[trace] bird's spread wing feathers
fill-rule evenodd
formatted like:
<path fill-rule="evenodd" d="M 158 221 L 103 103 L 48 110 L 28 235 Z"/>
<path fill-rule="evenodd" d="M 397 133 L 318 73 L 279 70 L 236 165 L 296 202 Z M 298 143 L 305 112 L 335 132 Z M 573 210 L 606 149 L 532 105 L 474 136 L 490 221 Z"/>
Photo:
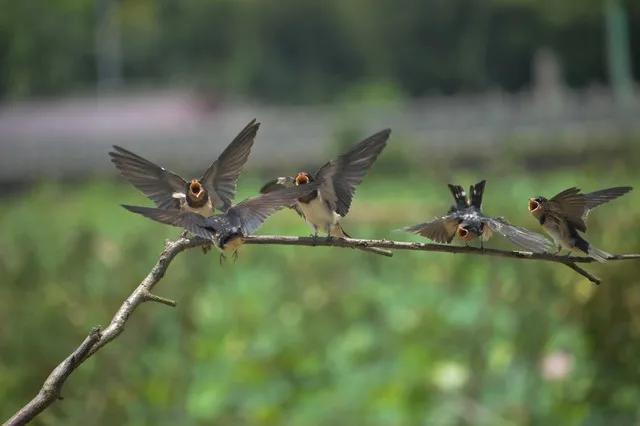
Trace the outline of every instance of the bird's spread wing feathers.
<path fill-rule="evenodd" d="M 295 178 L 287 176 L 284 177 L 279 177 L 268 182 L 260 189 L 260 193 L 264 194 L 286 188 L 295 188 Z M 304 214 L 299 207 L 297 202 L 293 202 L 293 204 L 288 207 L 293 210 L 300 216 L 304 219 Z"/>
<path fill-rule="evenodd" d="M 417 234 L 428 238 L 439 243 L 450 243 L 454 238 L 460 219 L 454 215 L 448 215 L 442 217 L 436 218 L 431 221 L 404 228 L 402 229 L 405 231 Z"/>
<path fill-rule="evenodd" d="M 230 208 L 227 213 L 232 221 L 240 224 L 243 235 L 249 235 L 256 231 L 268 217 L 277 211 L 285 207 L 290 207 L 295 203 L 297 199 L 317 189 L 318 183 L 313 182 L 307 184 L 289 188 L 285 188 L 269 192 L 256 197 L 250 198 Z"/>
<path fill-rule="evenodd" d="M 324 200 L 328 203 L 329 207 L 343 217 L 348 213 L 353 196 L 355 192 L 356 186 L 360 184 L 367 172 L 386 145 L 391 129 L 386 129 L 371 136 L 358 144 L 349 151 L 336 159 L 325 164 L 317 173 L 315 179 L 321 184 L 319 189 Z"/>
<path fill-rule="evenodd" d="M 285 188 L 290 188 L 295 186 L 295 181 L 294 177 L 286 176 L 282 177 L 279 177 L 270 181 L 263 185 L 259 192 L 263 194 L 277 190 Z"/>
<path fill-rule="evenodd" d="M 172 208 L 176 209 L 180 207 L 179 195 L 184 195 L 187 185 L 183 178 L 174 173 L 159 166 L 121 147 L 114 145 L 114 150 L 109 153 L 111 160 L 124 177 L 133 185 L 141 191 L 156 204 L 158 208 L 164 209 L 168 209 Z"/>
<path fill-rule="evenodd" d="M 250 122 L 245 127 L 226 148 L 215 162 L 206 170 L 201 179 L 202 183 L 212 199 L 214 206 L 221 211 L 226 211 L 231 205 L 236 191 L 237 181 L 243 167 L 247 160 L 254 142 L 260 124 L 255 119 Z"/>
<path fill-rule="evenodd" d="M 592 209 L 617 198 L 632 190 L 632 187 L 617 187 L 609 188 L 585 194 L 581 193 L 579 189 L 574 187 L 565 190 L 554 196 L 550 201 L 551 212 L 565 218 L 579 230 L 584 232 L 587 230 L 585 220 L 589 213 Z"/>
<path fill-rule="evenodd" d="M 563 217 L 580 231 L 586 231 L 586 225 L 583 219 L 586 209 L 587 201 L 584 194 L 580 194 L 580 189 L 573 187 L 565 190 L 557 194 L 549 200 L 548 205 L 551 214 L 554 214 Z"/>
<path fill-rule="evenodd" d="M 531 251 L 540 253 L 545 252 L 551 249 L 551 243 L 548 239 L 541 235 L 530 231 L 526 229 L 509 224 L 504 218 L 492 218 L 483 216 L 481 219 L 492 231 L 501 235 L 513 243 L 521 247 Z"/>
<path fill-rule="evenodd" d="M 211 225 L 211 221 L 199 214 L 177 210 L 168 210 L 157 208 L 151 208 L 126 205 L 122 205 L 125 209 L 161 223 L 184 228 L 193 234 L 204 238 L 211 239 L 216 231 Z"/>
<path fill-rule="evenodd" d="M 587 215 L 591 209 L 615 199 L 631 191 L 634 188 L 627 186 L 622 187 L 617 187 L 609 188 L 585 194 L 584 195 L 586 202 L 586 208 L 585 215 Z"/>

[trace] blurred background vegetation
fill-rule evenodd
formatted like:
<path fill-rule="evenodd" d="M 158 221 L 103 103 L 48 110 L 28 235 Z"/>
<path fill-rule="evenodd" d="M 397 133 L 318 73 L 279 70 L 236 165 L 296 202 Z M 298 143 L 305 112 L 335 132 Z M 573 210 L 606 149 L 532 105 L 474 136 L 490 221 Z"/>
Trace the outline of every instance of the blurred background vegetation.
<path fill-rule="evenodd" d="M 178 85 L 195 86 L 229 96 L 245 96 L 271 102 L 306 102 L 333 101 L 359 86 L 376 83 L 386 85 L 408 96 L 476 91 L 497 87 L 512 91 L 525 88 L 531 81 L 531 58 L 542 45 L 552 48 L 563 59 L 566 81 L 573 88 L 607 81 L 607 22 L 620 19 L 637 54 L 640 41 L 640 5 L 635 1 L 572 0 L 550 1 L 516 0 L 380 0 L 373 4 L 364 0 L 341 1 L 283 0 L 277 2 L 220 0 L 60 0 L 46 7 L 36 0 L 16 1 L 3 0 L 0 39 L 0 95 L 7 97 L 66 94 L 70 91 L 93 89 L 98 81 L 105 85 Z M 631 57 L 637 78 L 640 74 L 640 54 Z"/>
<path fill-rule="evenodd" d="M 533 229 L 537 226 L 525 209 L 528 196 L 553 194 L 574 184 L 588 191 L 614 185 L 640 186 L 640 111 L 636 83 L 640 78 L 640 3 L 629 0 L 507 0 L 349 1 L 61 0 L 50 2 L 0 0 L 0 401 L 0 418 L 5 419 L 33 396 L 51 369 L 97 324 L 107 324 L 118 306 L 150 268 L 166 240 L 180 232 L 126 213 L 118 204 L 150 204 L 115 173 L 105 154 L 112 143 L 122 144 L 179 172 L 197 176 L 251 117 L 263 122 L 237 198 L 253 195 L 266 179 L 307 166 L 313 170 L 346 147 L 384 127 L 393 127 L 390 144 L 358 191 L 344 227 L 355 236 L 420 240 L 391 230 L 445 213 L 450 204 L 446 182 L 468 185 L 486 177 L 485 211 Z M 217 255 L 193 250 L 177 257 L 157 291 L 179 302 L 176 310 L 148 304 L 137 311 L 123 334 L 71 376 L 61 401 L 38 418 L 37 424 L 400 424 L 589 424 L 638 424 L 640 420 L 640 264 L 633 262 L 587 266 L 605 281 L 597 288 L 562 265 L 457 255 L 399 252 L 391 260 L 351 249 L 245 246 L 238 261 L 219 266 Z M 589 240 L 614 253 L 640 252 L 638 190 L 591 214 Z M 268 221 L 261 233 L 307 235 L 310 231 L 293 212 L 281 212 Z M 491 246 L 509 247 L 497 238 Z"/>

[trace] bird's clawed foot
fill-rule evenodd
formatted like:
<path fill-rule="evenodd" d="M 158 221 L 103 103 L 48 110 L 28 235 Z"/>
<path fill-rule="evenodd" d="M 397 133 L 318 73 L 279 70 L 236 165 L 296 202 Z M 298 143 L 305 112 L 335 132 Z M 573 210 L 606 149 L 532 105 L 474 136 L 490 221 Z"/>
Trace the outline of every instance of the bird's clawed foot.
<path fill-rule="evenodd" d="M 202 250 L 205 255 L 211 250 L 212 246 L 212 244 L 211 243 L 207 243 L 203 245 L 202 246 Z"/>

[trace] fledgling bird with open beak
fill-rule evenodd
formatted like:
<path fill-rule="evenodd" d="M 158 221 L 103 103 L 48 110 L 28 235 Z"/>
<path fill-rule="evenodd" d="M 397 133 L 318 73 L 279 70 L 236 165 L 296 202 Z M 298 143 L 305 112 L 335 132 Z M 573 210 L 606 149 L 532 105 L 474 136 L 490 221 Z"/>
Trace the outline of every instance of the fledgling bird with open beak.
<path fill-rule="evenodd" d="M 527 250 L 534 252 L 544 252 L 551 248 L 550 241 L 541 235 L 510 224 L 504 218 L 494 218 L 486 216 L 482 213 L 482 201 L 485 184 L 484 180 L 470 187 L 469 197 L 461 186 L 448 184 L 455 201 L 455 205 L 451 207 L 447 215 L 432 220 L 427 222 L 404 228 L 402 230 L 423 236 L 439 243 L 450 243 L 455 236 L 467 244 L 478 238 L 483 248 L 483 242 L 490 239 L 494 232 L 501 235 L 513 243 Z"/>
<path fill-rule="evenodd" d="M 269 182 L 262 187 L 260 193 L 266 193 L 283 187 L 306 186 L 314 183 L 318 183 L 318 188 L 304 196 L 299 198 L 295 204 L 291 206 L 313 229 L 315 238 L 319 232 L 325 232 L 327 237 L 350 238 L 341 225 L 340 221 L 348 212 L 357 187 L 362 181 L 364 177 L 386 145 L 391 129 L 385 129 L 365 139 L 337 158 L 326 163 L 313 175 L 305 171 L 300 171 L 293 177 L 281 177 Z M 363 250 L 389 256 L 392 252 L 372 247 L 368 247 Z"/>
<path fill-rule="evenodd" d="M 312 184 L 304 187 L 285 188 L 245 200 L 231 207 L 224 213 L 208 217 L 190 211 L 141 207 L 136 206 L 122 205 L 128 210 L 159 222 L 183 228 L 195 235 L 210 240 L 221 252 L 221 261 L 229 251 L 237 258 L 237 251 L 244 241 L 243 238 L 250 235 L 256 231 L 270 215 L 285 207 L 288 207 L 300 197 L 306 195 L 317 188 L 318 184 Z"/>
<path fill-rule="evenodd" d="M 559 253 L 563 248 L 571 251 L 578 249 L 599 262 L 604 262 L 613 255 L 593 246 L 581 236 L 578 231 L 587 232 L 586 219 L 591 210 L 598 206 L 613 200 L 631 191 L 633 187 L 626 186 L 622 187 L 615 187 L 584 194 L 576 187 L 569 188 L 557 194 L 550 199 L 540 196 L 529 199 L 528 208 L 531 213 L 538 221 L 543 228 L 553 239 Z"/>
<path fill-rule="evenodd" d="M 221 154 L 217 160 L 213 162 L 199 179 L 195 178 L 187 181 L 182 177 L 135 154 L 121 147 L 113 145 L 114 150 L 109 153 L 111 160 L 126 179 L 148 197 L 161 209 L 178 209 L 197 213 L 207 217 L 213 215 L 215 210 L 226 211 L 231 205 L 235 194 L 238 178 L 248 158 L 256 135 L 260 125 L 254 119 L 240 132 Z"/>

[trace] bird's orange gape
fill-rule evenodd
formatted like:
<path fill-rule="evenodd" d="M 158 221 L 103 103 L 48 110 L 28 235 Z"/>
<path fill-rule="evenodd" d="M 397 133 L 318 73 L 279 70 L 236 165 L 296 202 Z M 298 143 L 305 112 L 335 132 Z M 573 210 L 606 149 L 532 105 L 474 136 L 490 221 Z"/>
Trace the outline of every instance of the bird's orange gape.
<path fill-rule="evenodd" d="M 459 226 L 457 230 L 458 237 L 462 240 L 466 242 L 472 241 L 474 237 L 472 233 L 469 230 L 462 226 Z"/>
<path fill-rule="evenodd" d="M 541 204 L 533 198 L 529 200 L 528 207 L 529 211 L 532 212 L 537 211 L 541 206 Z"/>
<path fill-rule="evenodd" d="M 309 183 L 310 179 L 308 174 L 304 172 L 299 172 L 296 176 L 295 181 L 297 185 L 303 185 Z"/>
<path fill-rule="evenodd" d="M 193 196 L 199 199 L 200 198 L 204 195 L 204 191 L 202 186 L 199 181 L 195 180 L 190 181 L 189 190 Z"/>

